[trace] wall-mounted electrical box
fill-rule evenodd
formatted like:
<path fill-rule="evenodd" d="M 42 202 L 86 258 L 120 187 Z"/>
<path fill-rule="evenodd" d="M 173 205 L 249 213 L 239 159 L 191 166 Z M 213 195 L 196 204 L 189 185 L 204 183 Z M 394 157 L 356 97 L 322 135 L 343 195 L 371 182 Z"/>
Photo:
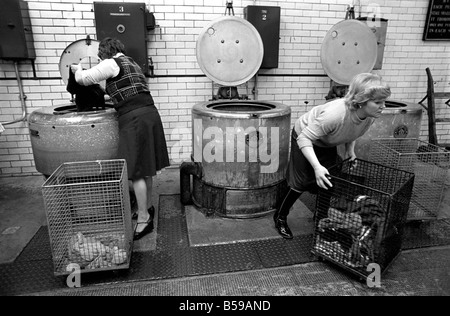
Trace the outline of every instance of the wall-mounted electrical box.
<path fill-rule="evenodd" d="M 94 9 L 97 40 L 101 41 L 104 37 L 111 37 L 119 39 L 125 46 L 127 55 L 133 58 L 139 65 L 144 73 L 148 76 L 149 69 L 147 53 L 147 30 L 151 28 L 155 24 L 153 14 L 149 13 L 144 3 L 99 2 L 94 2 Z"/>
<path fill-rule="evenodd" d="M 274 6 L 248 6 L 244 8 L 244 18 L 252 24 L 258 31 L 263 41 L 264 55 L 262 63 L 260 68 L 278 68 L 279 52 L 280 28 L 280 14 L 281 10 L 280 7 Z"/>
<path fill-rule="evenodd" d="M 33 38 L 31 24 L 28 11 L 28 3 L 22 0 L 1 0 L 0 19 L 0 59 L 10 59 L 14 60 L 27 59 L 34 59 L 36 58 Z"/>

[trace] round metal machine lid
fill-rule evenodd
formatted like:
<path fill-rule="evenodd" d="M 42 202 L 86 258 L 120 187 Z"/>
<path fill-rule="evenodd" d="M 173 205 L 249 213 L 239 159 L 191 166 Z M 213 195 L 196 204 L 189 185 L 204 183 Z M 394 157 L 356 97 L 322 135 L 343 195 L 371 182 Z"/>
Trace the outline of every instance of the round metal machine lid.
<path fill-rule="evenodd" d="M 244 83 L 251 79 L 260 68 L 262 61 L 264 52 L 263 43 L 259 33 L 253 25 L 244 19 L 233 16 L 225 16 L 212 21 L 203 29 L 198 38 L 196 49 L 197 61 L 201 69 L 206 76 L 217 83 L 226 86 L 236 86 Z"/>
<path fill-rule="evenodd" d="M 351 19 L 339 22 L 332 27 L 327 33 L 322 43 L 321 50 L 321 62 L 324 69 L 328 76 L 334 81 L 340 84 L 346 85 L 350 84 L 351 79 L 356 75 L 360 73 L 372 71 L 377 59 L 377 41 L 376 37 L 371 29 L 361 21 Z"/>
<path fill-rule="evenodd" d="M 60 57 L 59 68 L 63 80 L 67 85 L 68 81 L 70 68 L 70 65 L 74 64 L 78 64 L 81 62 L 83 68 L 88 69 L 94 66 L 100 62 L 100 58 L 96 55 L 98 54 L 99 41 L 90 39 L 82 39 L 74 42 L 67 46 Z"/>

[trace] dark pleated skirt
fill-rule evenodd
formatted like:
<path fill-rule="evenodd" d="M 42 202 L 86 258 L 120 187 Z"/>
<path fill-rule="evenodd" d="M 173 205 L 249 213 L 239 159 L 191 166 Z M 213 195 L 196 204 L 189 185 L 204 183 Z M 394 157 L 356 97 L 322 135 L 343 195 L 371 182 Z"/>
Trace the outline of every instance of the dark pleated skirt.
<path fill-rule="evenodd" d="M 133 110 L 123 115 L 119 116 L 119 157 L 126 160 L 127 164 L 128 178 L 132 180 L 136 180 L 156 175 L 158 171 L 170 165 L 166 141 L 163 128 L 162 122 L 158 111 L 154 105 L 150 105 Z"/>
<path fill-rule="evenodd" d="M 293 128 L 291 138 L 291 149 L 290 158 L 286 174 L 288 185 L 293 189 L 300 192 L 308 191 L 314 193 L 316 193 L 318 189 L 316 182 L 314 170 L 309 162 L 303 154 L 297 144 L 297 134 Z M 324 167 L 328 169 L 336 164 L 340 159 L 338 155 L 336 146 L 327 148 L 323 147 L 313 146 L 316 155 L 319 161 Z"/>

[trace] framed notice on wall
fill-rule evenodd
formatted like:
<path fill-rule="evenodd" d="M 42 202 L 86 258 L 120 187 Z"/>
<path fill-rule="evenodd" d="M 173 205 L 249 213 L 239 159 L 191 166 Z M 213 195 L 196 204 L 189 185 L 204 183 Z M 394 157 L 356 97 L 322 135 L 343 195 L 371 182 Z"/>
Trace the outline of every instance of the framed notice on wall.
<path fill-rule="evenodd" d="M 450 40 L 450 0 L 429 0 L 429 5 L 426 18 L 424 31 L 423 38 L 424 41 L 429 40 Z"/>

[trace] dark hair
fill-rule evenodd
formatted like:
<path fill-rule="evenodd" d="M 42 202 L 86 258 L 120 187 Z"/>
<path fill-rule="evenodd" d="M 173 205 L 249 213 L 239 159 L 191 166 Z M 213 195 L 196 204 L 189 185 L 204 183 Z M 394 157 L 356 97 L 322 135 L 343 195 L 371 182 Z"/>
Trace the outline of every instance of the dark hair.
<path fill-rule="evenodd" d="M 103 60 L 106 59 L 111 58 L 118 53 L 121 53 L 126 54 L 124 44 L 119 40 L 115 38 L 107 37 L 100 41 L 98 52 L 98 57 Z"/>

